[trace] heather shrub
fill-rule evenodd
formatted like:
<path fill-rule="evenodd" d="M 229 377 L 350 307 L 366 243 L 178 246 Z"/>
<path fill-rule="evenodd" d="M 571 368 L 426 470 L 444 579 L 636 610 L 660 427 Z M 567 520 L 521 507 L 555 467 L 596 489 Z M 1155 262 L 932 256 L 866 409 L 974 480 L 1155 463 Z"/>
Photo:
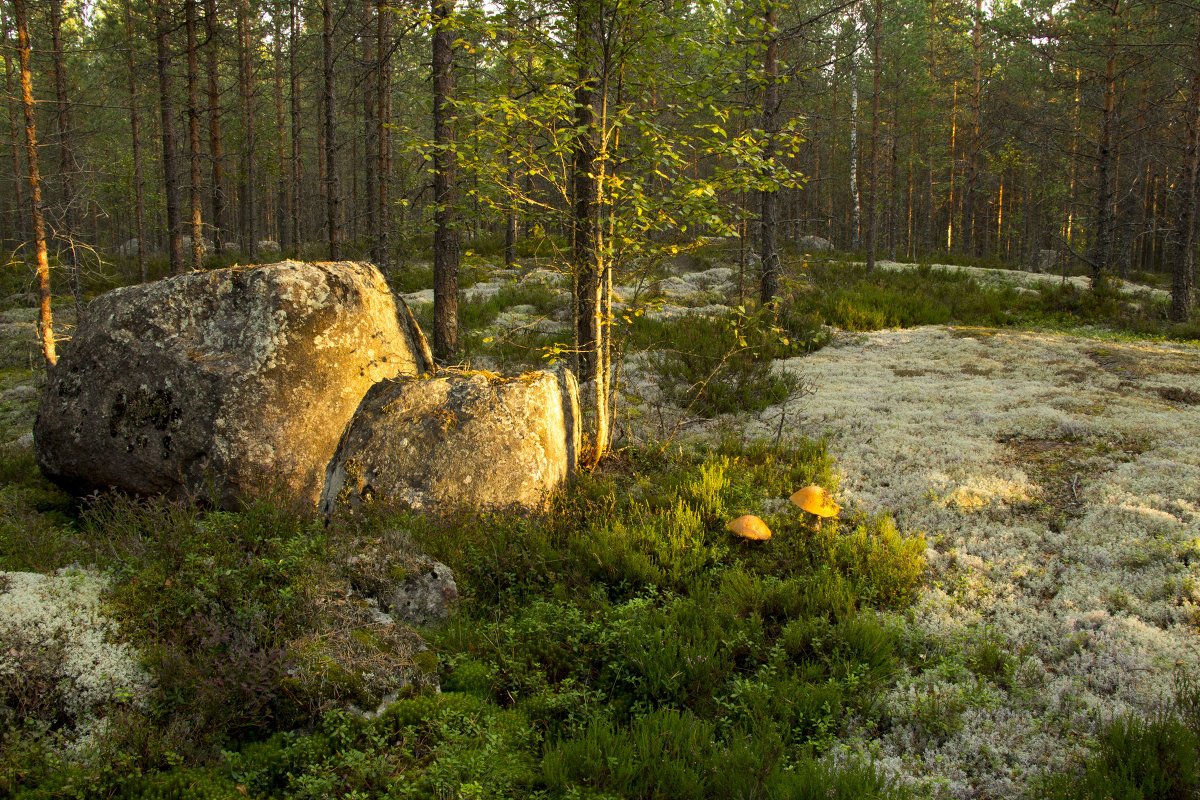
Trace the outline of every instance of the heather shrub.
<path fill-rule="evenodd" d="M 651 376 L 665 400 L 706 417 L 727 413 L 760 411 L 803 391 L 803 381 L 793 373 L 772 370 L 771 361 L 815 349 L 813 340 L 793 342 L 786 330 L 776 325 L 766 312 L 748 313 L 740 307 L 734 315 L 726 319 L 692 316 L 673 324 L 666 345 L 654 351 L 650 360 Z"/>
<path fill-rule="evenodd" d="M 1088 758 L 1078 774 L 1055 775 L 1034 789 L 1036 796 L 1060 800 L 1187 800 L 1195 796 L 1200 787 L 1199 738 L 1184 723 L 1170 716 L 1160 716 L 1147 719 L 1131 716 L 1112 721 L 1100 735 L 1095 752 Z"/>

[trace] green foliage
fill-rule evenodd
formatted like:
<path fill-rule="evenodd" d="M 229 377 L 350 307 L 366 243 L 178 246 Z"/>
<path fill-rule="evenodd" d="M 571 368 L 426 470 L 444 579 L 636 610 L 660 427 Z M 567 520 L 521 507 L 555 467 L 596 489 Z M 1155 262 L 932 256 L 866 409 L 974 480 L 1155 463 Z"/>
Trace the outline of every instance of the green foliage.
<path fill-rule="evenodd" d="M 81 757 L 61 758 L 45 732 L 0 754 L 0 776 L 14 792 L 137 798 L 328 797 L 726 796 L 749 792 L 803 797 L 802 774 L 870 796 L 895 797 L 869 766 L 823 766 L 815 759 L 851 718 L 873 715 L 874 699 L 898 668 L 893 624 L 867 610 L 873 605 L 903 605 L 920 552 L 886 520 L 817 523 L 788 507 L 768 517 L 777 536 L 764 544 L 733 539 L 724 522 L 811 481 L 837 489 L 824 445 L 804 440 L 776 447 L 726 441 L 705 454 L 655 449 L 628 451 L 558 495 L 544 515 L 472 514 L 438 519 L 382 510 L 347 529 L 329 528 L 271 499 L 236 512 L 202 510 L 186 504 L 99 496 L 79 515 L 76 554 L 115 571 L 108 607 L 143 654 L 159 685 L 146 710 L 127 709 Z M 332 642 L 374 646 L 364 664 L 382 664 L 387 642 L 362 627 L 343 639 L 327 618 L 338 611 L 337 537 L 375 541 L 399 526 L 454 570 L 463 604 L 445 629 L 427 634 L 445 692 L 430 696 L 411 686 L 381 716 L 369 720 L 341 711 L 324 696 L 369 707 L 355 662 L 336 659 Z"/>
<path fill-rule="evenodd" d="M 1100 736 L 1095 753 L 1088 758 L 1079 774 L 1056 775 L 1046 780 L 1036 789 L 1037 796 L 1054 800 L 1187 800 L 1194 797 L 1200 788 L 1200 738 L 1182 722 L 1170 716 L 1161 716 L 1145 719 L 1132 716 L 1112 721 Z"/>
<path fill-rule="evenodd" d="M 772 370 L 772 360 L 810 352 L 825 343 L 808 317 L 794 312 L 786 318 L 796 329 L 800 338 L 792 339 L 789 329 L 775 325 L 767 312 L 748 313 L 739 308 L 732 317 L 724 319 L 694 316 L 668 323 L 645 321 L 639 323 L 638 340 L 657 340 L 661 345 L 652 355 L 650 366 L 656 385 L 669 402 L 708 417 L 724 413 L 759 411 L 781 402 L 803 390 L 803 381 L 793 373 Z"/>

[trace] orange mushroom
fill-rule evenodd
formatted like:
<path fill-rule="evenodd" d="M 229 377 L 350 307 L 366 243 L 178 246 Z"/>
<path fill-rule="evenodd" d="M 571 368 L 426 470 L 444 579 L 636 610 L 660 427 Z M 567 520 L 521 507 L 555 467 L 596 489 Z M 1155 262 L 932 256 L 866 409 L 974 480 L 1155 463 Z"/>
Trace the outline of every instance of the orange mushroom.
<path fill-rule="evenodd" d="M 799 490 L 790 496 L 790 501 L 802 509 L 819 517 L 834 517 L 838 515 L 841 509 L 824 488 L 816 485 L 810 485 Z"/>
<path fill-rule="evenodd" d="M 763 520 L 753 514 L 747 514 L 729 522 L 725 527 L 742 538 L 758 541 L 764 541 L 771 538 L 772 532 Z"/>

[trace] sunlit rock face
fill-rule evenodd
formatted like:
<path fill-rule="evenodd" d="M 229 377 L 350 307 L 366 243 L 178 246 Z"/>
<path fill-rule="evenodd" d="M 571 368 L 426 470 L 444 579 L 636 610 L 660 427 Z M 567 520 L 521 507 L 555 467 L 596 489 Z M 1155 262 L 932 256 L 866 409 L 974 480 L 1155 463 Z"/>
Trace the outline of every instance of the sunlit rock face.
<path fill-rule="evenodd" d="M 382 379 L 415 374 L 426 368 L 414 325 L 398 320 L 396 303 L 382 275 L 372 265 L 352 262 L 285 263 L 197 272 L 109 292 L 90 303 L 86 318 L 50 375 L 34 427 L 37 460 L 45 473 L 66 488 L 81 492 L 112 487 L 142 495 L 196 496 L 229 507 L 267 487 L 283 489 L 303 503 L 315 503 L 321 494 L 326 466 L 346 425 L 368 389 Z"/>
<path fill-rule="evenodd" d="M 495 509 L 510 506 L 541 507 L 548 496 L 575 469 L 579 444 L 578 388 L 572 373 L 555 374 L 542 371 L 511 378 L 479 373 L 451 373 L 428 379 L 403 379 L 381 382 L 366 395 L 330 463 L 321 508 L 326 514 L 372 502 L 395 503 L 433 512 L 464 506 Z"/>

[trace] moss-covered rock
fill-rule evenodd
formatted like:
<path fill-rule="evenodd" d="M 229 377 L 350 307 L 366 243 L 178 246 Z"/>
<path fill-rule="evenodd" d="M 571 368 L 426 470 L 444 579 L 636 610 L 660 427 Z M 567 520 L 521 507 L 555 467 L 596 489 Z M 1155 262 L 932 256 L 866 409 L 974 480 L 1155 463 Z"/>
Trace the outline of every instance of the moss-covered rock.
<path fill-rule="evenodd" d="M 368 388 L 383 379 L 416 374 L 429 368 L 419 331 L 393 298 L 382 275 L 369 263 L 287 263 L 197 272 L 105 293 L 90 304 L 85 320 L 53 369 L 39 407 L 35 433 L 37 458 L 45 474 L 68 489 L 81 492 L 114 487 L 137 494 L 198 495 L 228 508 L 269 485 L 314 503 L 320 495 L 326 467 L 347 422 Z"/>
<path fill-rule="evenodd" d="M 578 385 L 568 371 L 560 377 L 548 372 L 534 372 L 508 379 L 488 372 L 442 373 L 427 379 L 401 379 L 382 382 L 368 391 L 330 462 L 321 507 L 326 514 L 372 502 L 401 503 L 419 510 L 442 511 L 461 506 L 493 509 L 511 506 L 537 507 L 574 471 L 579 445 Z"/>

